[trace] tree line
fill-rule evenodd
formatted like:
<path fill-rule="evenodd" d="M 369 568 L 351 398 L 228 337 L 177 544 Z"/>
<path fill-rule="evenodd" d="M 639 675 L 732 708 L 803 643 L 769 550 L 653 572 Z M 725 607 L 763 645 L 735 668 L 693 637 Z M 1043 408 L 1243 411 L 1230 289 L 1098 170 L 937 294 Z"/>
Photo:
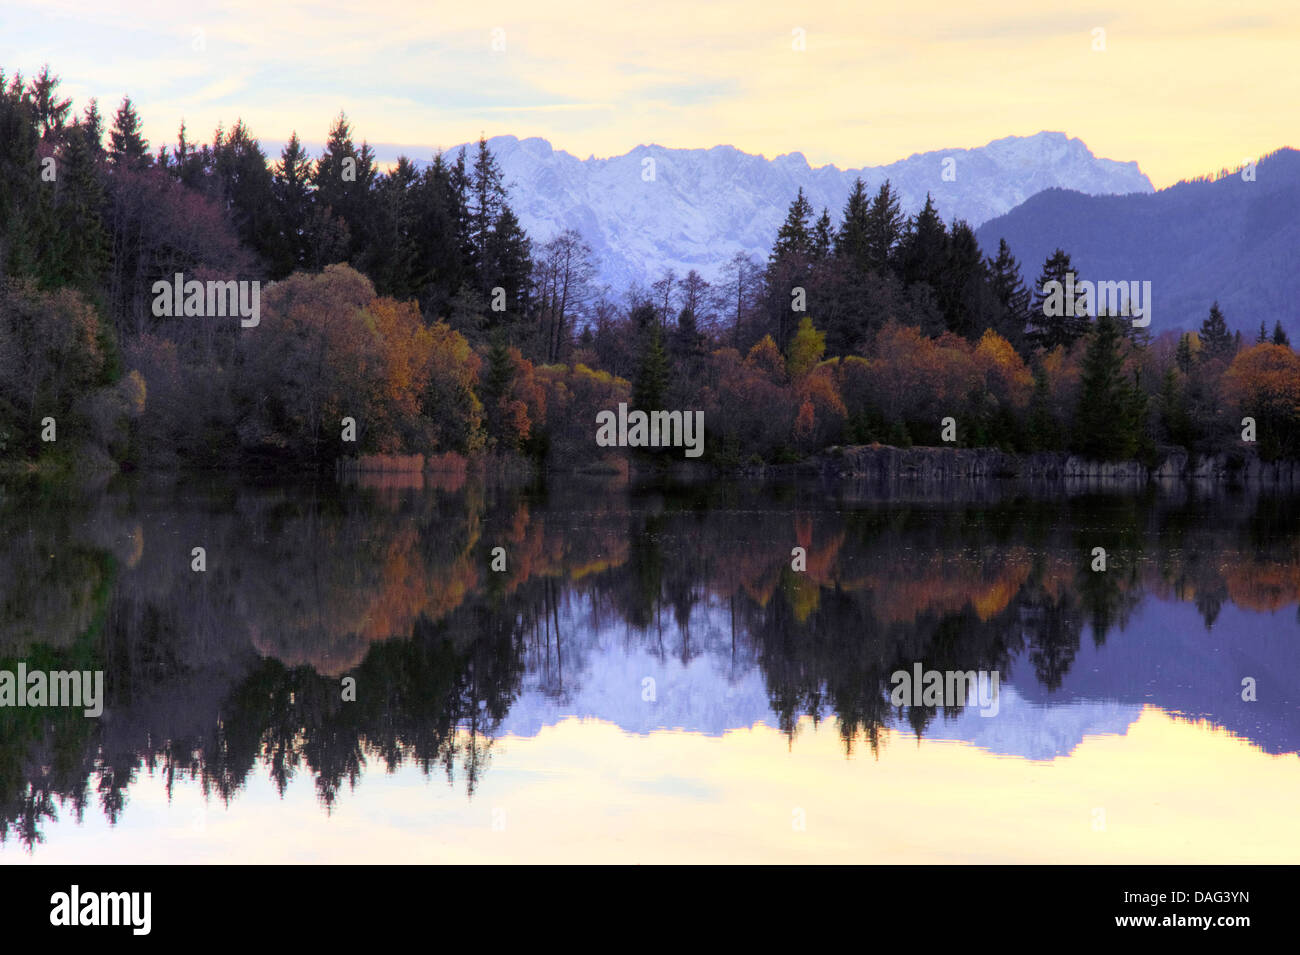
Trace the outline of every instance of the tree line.
<path fill-rule="evenodd" d="M 1242 416 L 1255 418 L 1259 452 L 1266 457 L 1295 456 L 1300 415 L 1300 364 L 1279 324 L 1247 345 L 1214 305 L 1195 333 L 1150 335 L 1115 316 L 1048 318 L 1042 289 L 1075 269 L 1058 248 L 1030 287 L 1006 242 L 986 257 L 967 222 L 944 223 L 931 200 L 909 217 L 887 181 L 872 195 L 859 179 L 836 220 L 797 193 L 765 263 L 739 253 L 709 282 L 695 269 L 616 291 L 600 284 L 593 249 L 573 229 L 536 243 L 519 224 L 501 168 L 485 142 L 419 163 L 405 156 L 385 170 L 341 113 L 314 159 L 294 132 L 274 161 L 242 120 L 197 143 L 182 124 L 173 143 L 150 145 L 129 96 L 107 122 L 93 99 L 78 113 L 47 66 L 32 80 L 0 74 L 0 451 L 9 459 L 67 458 L 127 466 L 322 463 L 352 452 L 512 452 L 566 467 L 592 460 L 595 413 L 626 401 L 639 408 L 704 409 L 707 456 L 717 464 L 791 460 L 841 443 L 939 444 L 942 419 L 954 418 L 958 445 L 1072 452 L 1096 458 L 1151 457 L 1170 444 L 1205 453 L 1241 449 Z M 152 283 L 180 273 L 197 278 L 249 278 L 267 283 L 261 327 L 152 315 Z M 355 444 L 342 435 L 342 418 L 358 423 Z"/>
<path fill-rule="evenodd" d="M 704 654 L 726 671 L 759 673 L 781 730 L 793 737 L 803 716 L 836 716 L 846 749 L 876 742 L 900 715 L 890 704 L 890 674 L 920 658 L 937 669 L 994 669 L 1059 690 L 1085 644 L 1114 640 L 1148 599 L 1187 603 L 1211 629 L 1227 605 L 1274 620 L 1300 598 L 1300 501 L 1267 495 L 1244 507 L 1207 508 L 1195 499 L 1151 510 L 1128 498 L 1011 495 L 960 504 L 941 522 L 930 505 L 894 502 L 887 507 L 796 506 L 754 483 L 702 482 L 655 491 L 652 505 L 628 509 L 624 495 L 599 492 L 599 482 L 556 482 L 545 490 L 509 486 L 487 496 L 471 485 L 442 484 L 436 496 L 324 491 L 319 498 L 221 478 L 143 502 L 27 487 L 0 499 L 0 669 L 102 669 L 115 720 L 85 720 L 77 709 L 0 707 L 0 845 L 10 833 L 30 848 L 57 812 L 101 811 L 115 821 L 139 780 L 197 778 L 228 801 L 262 768 L 282 793 L 296 772 L 309 772 L 326 807 L 371 763 L 455 772 L 471 795 L 493 738 L 518 697 L 530 687 L 562 699 L 601 642 L 599 621 L 617 622 L 630 650 L 685 665 Z M 1268 752 L 1294 751 L 1297 721 L 1293 718 L 1255 720 L 1250 738 Z M 1074 529 L 1083 524 L 1130 573 L 1093 573 L 1081 556 Z M 1151 701 L 1170 710 L 1195 690 L 1194 671 L 1174 674 Z M 187 540 L 227 556 L 200 575 L 189 568 Z M 806 571 L 791 571 L 789 552 L 761 542 L 794 540 L 807 551 Z M 940 717 L 935 707 L 913 707 L 905 715 L 918 736 Z M 701 611 L 727 607 L 731 628 L 702 625 Z M 500 543 L 510 550 L 507 572 L 490 571 L 490 551 Z M 1262 667 L 1292 659 L 1277 640 Z M 340 677 L 356 678 L 356 700 L 342 701 Z"/>

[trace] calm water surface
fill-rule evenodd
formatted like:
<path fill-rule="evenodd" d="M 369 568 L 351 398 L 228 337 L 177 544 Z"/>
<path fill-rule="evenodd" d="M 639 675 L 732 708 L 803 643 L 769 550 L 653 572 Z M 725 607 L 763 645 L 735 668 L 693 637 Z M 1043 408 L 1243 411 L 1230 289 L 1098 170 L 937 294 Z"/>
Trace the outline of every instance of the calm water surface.
<path fill-rule="evenodd" d="M 108 701 L 98 721 L 73 710 L 0 708 L 0 862 L 697 861 L 1300 862 L 1300 622 L 1300 499 L 1258 492 L 1116 494 L 989 484 L 952 487 L 727 484 L 649 489 L 570 478 L 531 488 L 420 478 L 355 486 L 137 480 L 90 492 L 10 485 L 0 490 L 0 668 L 103 669 Z M 923 668 L 1000 673 L 997 714 L 969 706 L 892 706 L 890 674 Z M 1106 548 L 1107 571 L 1092 572 L 1093 547 Z M 206 548 L 206 572 L 191 570 L 193 547 Z M 791 570 L 791 548 L 806 549 L 806 571 Z M 491 571 L 493 548 L 505 548 L 506 572 Z"/>

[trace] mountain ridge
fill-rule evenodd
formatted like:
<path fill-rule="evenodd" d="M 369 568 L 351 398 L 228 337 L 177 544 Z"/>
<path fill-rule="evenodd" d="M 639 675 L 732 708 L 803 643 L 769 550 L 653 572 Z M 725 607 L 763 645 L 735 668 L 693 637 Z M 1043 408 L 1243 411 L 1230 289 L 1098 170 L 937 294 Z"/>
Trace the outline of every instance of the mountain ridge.
<path fill-rule="evenodd" d="M 1300 151 L 1285 146 L 1260 159 L 1248 180 L 1241 173 L 1185 180 L 1149 194 L 1098 196 L 1065 189 L 1045 189 L 1015 208 L 975 229 L 986 254 L 1004 238 L 1021 264 L 1027 286 L 1035 281 L 1044 260 L 1058 247 L 1069 253 L 1080 280 L 1151 280 L 1154 306 L 1150 334 L 1198 327 L 1216 300 L 1222 307 L 1230 327 L 1241 330 L 1249 343 L 1262 320 L 1270 330 L 1279 321 L 1294 339 L 1300 329 L 1295 303 L 1300 296 L 1300 275 L 1294 268 L 1300 237 Z"/>
<path fill-rule="evenodd" d="M 1046 187 L 1067 184 L 1087 193 L 1151 193 L 1155 189 L 1136 162 L 1097 158 L 1082 140 L 1046 130 L 1028 137 L 1007 136 L 979 147 L 920 152 L 886 165 L 841 169 L 833 164 L 813 167 L 802 152 L 784 153 L 771 159 L 724 144 L 686 150 L 643 143 L 618 156 L 581 159 L 540 137 L 497 136 L 486 141 L 501 167 L 513 210 L 536 243 L 543 243 L 566 227 L 576 229 L 597 253 L 599 278 L 617 294 L 634 285 L 648 285 L 669 268 L 681 275 L 691 268 L 714 280 L 735 253 L 748 253 L 763 262 L 796 191 L 802 187 L 817 213 L 826 207 L 836 222 L 855 179 L 860 177 L 872 193 L 888 178 L 898 193 L 904 213 L 916 212 L 930 193 L 944 219 L 964 218 L 974 226 L 1005 213 Z"/>

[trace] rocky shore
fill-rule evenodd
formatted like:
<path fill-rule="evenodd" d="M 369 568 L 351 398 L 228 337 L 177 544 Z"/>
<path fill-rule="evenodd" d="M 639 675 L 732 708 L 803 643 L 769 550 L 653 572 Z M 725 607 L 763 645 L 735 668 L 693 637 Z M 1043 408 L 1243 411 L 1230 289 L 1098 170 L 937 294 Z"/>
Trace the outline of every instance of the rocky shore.
<path fill-rule="evenodd" d="M 1252 452 L 1194 456 L 1179 448 L 1162 450 L 1151 468 L 1137 461 L 1091 461 L 1065 453 L 1013 454 L 990 448 L 896 447 L 881 445 L 834 447 L 805 463 L 803 467 L 832 477 L 855 478 L 939 480 L 982 478 L 1012 478 L 1036 480 L 1080 479 L 1131 484 L 1174 481 L 1196 481 L 1274 485 L 1300 485 L 1300 461 L 1263 462 Z"/>

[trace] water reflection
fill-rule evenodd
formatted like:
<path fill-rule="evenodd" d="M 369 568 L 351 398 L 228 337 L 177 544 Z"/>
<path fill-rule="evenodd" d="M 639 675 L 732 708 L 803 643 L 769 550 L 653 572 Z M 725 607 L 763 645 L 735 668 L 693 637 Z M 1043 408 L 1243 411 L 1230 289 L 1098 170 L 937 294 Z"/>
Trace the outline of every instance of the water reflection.
<path fill-rule="evenodd" d="M 30 849 L 61 814 L 118 821 L 143 774 L 159 776 L 169 796 L 186 779 L 227 805 L 267 779 L 282 796 L 305 773 L 327 812 L 368 772 L 439 774 L 472 797 L 484 783 L 501 740 L 540 737 L 574 717 L 594 717 L 636 736 L 667 728 L 713 737 L 765 723 L 784 737 L 783 753 L 834 734 L 840 754 L 878 753 L 894 737 L 965 741 L 984 751 L 1039 761 L 1072 756 L 1088 738 L 1129 733 L 1144 720 L 1190 721 L 1242 739 L 1269 755 L 1300 750 L 1300 701 L 1290 682 L 1300 670 L 1298 499 L 1271 495 L 1113 495 L 995 485 L 936 489 L 741 485 L 631 489 L 586 481 L 514 488 L 458 479 L 369 487 L 132 482 L 96 493 L 9 486 L 0 501 L 0 668 L 104 669 L 108 707 L 99 722 L 62 710 L 0 709 L 0 835 Z M 961 707 L 891 707 L 889 676 L 920 661 L 927 669 L 997 670 L 1003 679 L 1001 707 L 993 719 Z M 1095 546 L 1107 551 L 1106 573 L 1089 569 Z M 194 546 L 206 548 L 206 572 L 190 569 Z M 807 550 L 806 572 L 790 570 L 795 546 Z M 507 550 L 506 572 L 489 570 L 497 546 Z M 1246 678 L 1256 681 L 1256 703 L 1241 700 Z M 355 701 L 344 701 L 344 679 L 355 680 Z"/>

